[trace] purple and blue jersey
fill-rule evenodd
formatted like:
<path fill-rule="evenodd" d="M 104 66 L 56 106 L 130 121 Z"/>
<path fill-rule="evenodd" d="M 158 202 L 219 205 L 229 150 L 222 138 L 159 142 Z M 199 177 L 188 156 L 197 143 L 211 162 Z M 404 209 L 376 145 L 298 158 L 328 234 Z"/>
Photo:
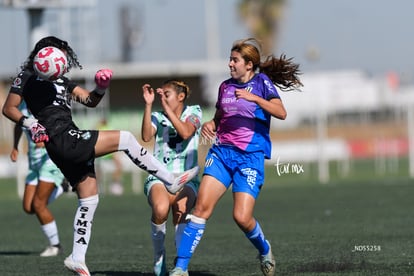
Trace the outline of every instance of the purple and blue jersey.
<path fill-rule="evenodd" d="M 235 93 L 235 89 L 244 89 L 264 99 L 269 100 L 276 98 L 280 98 L 276 88 L 269 78 L 263 72 L 255 75 L 252 79 L 245 83 L 239 83 L 232 78 L 222 82 L 219 88 L 218 100 L 216 106 L 219 116 L 220 121 L 217 128 L 217 140 L 218 144 L 235 146 L 238 148 L 247 152 L 253 152 L 262 151 L 267 159 L 270 159 L 271 154 L 270 125 L 271 115 L 255 103 L 242 99 L 236 100 Z"/>

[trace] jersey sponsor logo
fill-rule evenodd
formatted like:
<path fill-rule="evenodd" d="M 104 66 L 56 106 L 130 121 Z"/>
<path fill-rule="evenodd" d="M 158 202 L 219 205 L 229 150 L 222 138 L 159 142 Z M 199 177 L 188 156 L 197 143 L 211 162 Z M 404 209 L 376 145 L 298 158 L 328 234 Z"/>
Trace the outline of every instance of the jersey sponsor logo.
<path fill-rule="evenodd" d="M 168 164 L 175 161 L 176 160 L 186 160 L 186 156 L 185 155 L 181 155 L 179 153 L 183 152 L 178 150 L 174 152 L 166 150 L 163 154 L 165 155 L 163 158 L 163 162 L 164 164 Z M 157 152 L 156 156 L 160 156 L 162 154 L 158 152 Z M 175 155 L 178 153 L 179 155 Z"/>
<path fill-rule="evenodd" d="M 234 97 L 231 97 L 227 98 L 223 98 L 221 102 L 223 104 L 227 104 L 236 102 L 238 100 Z"/>

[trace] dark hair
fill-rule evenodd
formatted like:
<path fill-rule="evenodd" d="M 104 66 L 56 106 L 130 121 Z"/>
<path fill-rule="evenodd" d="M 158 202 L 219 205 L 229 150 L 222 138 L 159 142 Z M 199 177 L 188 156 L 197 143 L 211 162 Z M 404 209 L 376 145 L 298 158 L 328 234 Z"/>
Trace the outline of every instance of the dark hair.
<path fill-rule="evenodd" d="M 68 44 L 68 42 L 53 36 L 49 36 L 41 39 L 37 42 L 34 48 L 31 52 L 29 56 L 23 64 L 22 69 L 27 69 L 33 72 L 33 60 L 38 51 L 47 46 L 52 46 L 66 51 L 67 55 L 68 64 L 67 71 L 74 67 L 78 67 L 78 68 L 82 69 L 82 65 L 79 62 L 76 54 L 73 50 Z"/>
<path fill-rule="evenodd" d="M 259 41 L 254 38 L 243 39 L 235 41 L 230 51 L 235 51 L 241 54 L 242 58 L 247 62 L 252 61 L 254 71 L 259 70 L 259 72 L 266 74 L 275 85 L 284 91 L 297 90 L 303 85 L 298 77 L 301 73 L 299 69 L 299 65 L 292 62 L 292 58 L 287 58 L 283 53 L 278 59 L 273 55 L 267 56 L 262 63 L 261 52 L 260 54 L 261 47 Z"/>
<path fill-rule="evenodd" d="M 186 99 L 190 96 L 191 92 L 188 85 L 182 81 L 181 81 L 174 79 L 170 79 L 163 82 L 163 85 L 169 85 L 173 86 L 175 90 L 179 93 L 184 93 L 185 95 L 185 99 Z"/>

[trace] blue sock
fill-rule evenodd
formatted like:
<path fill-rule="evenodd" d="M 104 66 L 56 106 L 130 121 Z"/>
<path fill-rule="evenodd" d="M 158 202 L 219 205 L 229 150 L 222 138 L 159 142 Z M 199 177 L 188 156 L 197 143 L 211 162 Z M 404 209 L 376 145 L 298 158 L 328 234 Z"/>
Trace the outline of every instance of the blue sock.
<path fill-rule="evenodd" d="M 246 236 L 251 242 L 259 252 L 260 255 L 266 255 L 269 251 L 270 248 L 264 237 L 263 231 L 262 230 L 258 222 L 256 222 L 256 225 L 254 229 L 250 232 L 245 234 Z"/>
<path fill-rule="evenodd" d="M 198 223 L 190 221 L 185 228 L 183 232 L 177 254 L 177 258 L 176 267 L 179 267 L 184 270 L 187 270 L 190 260 L 204 232 L 205 227 L 206 223 Z"/>

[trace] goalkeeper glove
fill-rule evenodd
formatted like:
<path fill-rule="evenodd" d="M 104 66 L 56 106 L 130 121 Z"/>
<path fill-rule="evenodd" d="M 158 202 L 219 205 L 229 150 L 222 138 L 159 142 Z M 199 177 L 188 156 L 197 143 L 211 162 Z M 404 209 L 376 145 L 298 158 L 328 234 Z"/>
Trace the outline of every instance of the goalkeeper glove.
<path fill-rule="evenodd" d="M 97 86 L 97 87 L 94 91 L 99 94 L 102 95 L 104 94 L 106 89 L 109 87 L 112 76 L 112 70 L 108 69 L 101 69 L 97 71 L 95 75 L 95 82 Z"/>
<path fill-rule="evenodd" d="M 32 140 L 36 143 L 43 142 L 47 142 L 49 141 L 49 137 L 44 126 L 39 123 L 37 119 L 31 118 L 23 117 L 22 124 L 25 127 L 30 130 Z"/>

